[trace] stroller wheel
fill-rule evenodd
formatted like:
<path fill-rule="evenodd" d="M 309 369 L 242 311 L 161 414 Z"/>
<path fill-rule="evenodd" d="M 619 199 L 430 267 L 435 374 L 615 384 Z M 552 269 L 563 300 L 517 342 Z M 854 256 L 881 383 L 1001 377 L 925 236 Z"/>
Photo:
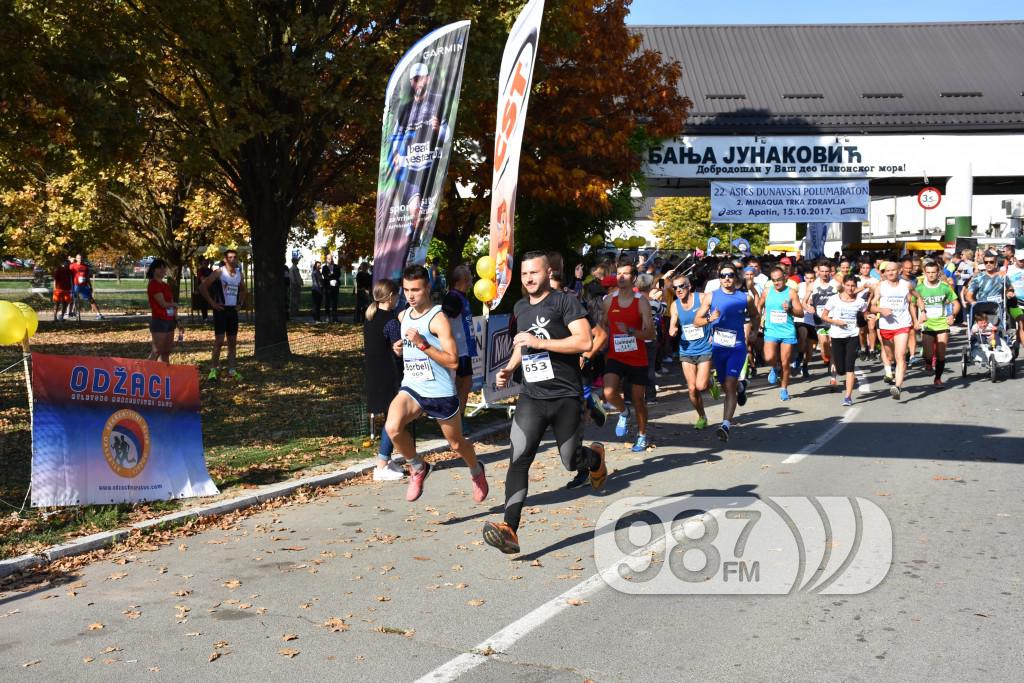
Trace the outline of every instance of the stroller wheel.
<path fill-rule="evenodd" d="M 1016 376 L 1016 362 L 1015 360 L 1011 360 L 1009 372 L 1011 378 L 1015 378 Z"/>
<path fill-rule="evenodd" d="M 966 377 L 968 368 L 968 357 L 969 359 L 968 351 L 965 350 L 962 354 L 961 363 L 962 377 Z"/>
<path fill-rule="evenodd" d="M 995 383 L 998 379 L 998 365 L 995 359 L 993 357 L 989 362 L 989 368 L 990 380 Z"/>

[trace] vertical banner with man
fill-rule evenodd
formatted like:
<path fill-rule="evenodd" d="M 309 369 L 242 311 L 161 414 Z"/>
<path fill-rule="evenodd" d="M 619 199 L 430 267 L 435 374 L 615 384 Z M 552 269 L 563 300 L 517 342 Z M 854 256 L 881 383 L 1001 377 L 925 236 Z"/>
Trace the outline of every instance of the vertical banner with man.
<path fill-rule="evenodd" d="M 543 0 L 530 0 L 513 25 L 505 47 L 500 68 L 494 160 L 494 170 L 490 220 L 490 254 L 495 264 L 496 297 L 490 302 L 491 309 L 498 306 L 513 277 L 513 234 L 518 173 L 522 141 L 537 52 L 544 5 Z"/>
<path fill-rule="evenodd" d="M 117 503 L 216 495 L 218 491 L 205 466 L 201 425 L 198 368 L 133 359 L 33 354 L 32 358 L 34 410 L 31 488 L 32 506 L 52 506 Z"/>
<path fill-rule="evenodd" d="M 424 264 L 435 224 L 448 164 L 460 94 L 470 21 L 461 21 L 440 28 L 425 36 L 404 55 L 389 79 L 385 97 L 375 227 L 374 280 L 399 279 L 406 264 Z"/>

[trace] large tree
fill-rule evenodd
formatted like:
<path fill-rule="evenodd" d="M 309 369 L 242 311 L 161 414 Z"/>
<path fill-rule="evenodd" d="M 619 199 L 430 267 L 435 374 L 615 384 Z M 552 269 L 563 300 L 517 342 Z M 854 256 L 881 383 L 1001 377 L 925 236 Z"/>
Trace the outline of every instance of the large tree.
<path fill-rule="evenodd" d="M 750 243 L 752 253 L 763 254 L 768 243 L 769 229 L 767 224 L 712 224 L 710 197 L 667 197 L 657 199 L 652 210 L 653 232 L 660 248 L 684 250 L 706 249 L 709 237 L 716 236 L 721 240 L 720 253 L 732 250 L 729 239 L 744 238 Z"/>

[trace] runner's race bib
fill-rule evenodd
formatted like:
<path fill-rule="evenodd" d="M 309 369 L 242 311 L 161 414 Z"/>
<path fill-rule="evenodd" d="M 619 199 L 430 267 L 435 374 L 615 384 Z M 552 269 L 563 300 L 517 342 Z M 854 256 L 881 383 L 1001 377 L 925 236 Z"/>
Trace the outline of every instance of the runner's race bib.
<path fill-rule="evenodd" d="M 713 339 L 715 344 L 719 346 L 731 348 L 736 346 L 737 334 L 735 331 L 722 328 L 715 329 Z"/>
<path fill-rule="evenodd" d="M 554 375 L 549 354 L 546 351 L 537 353 L 524 355 L 522 361 L 522 366 L 524 378 L 526 382 L 534 383 L 554 379 Z"/>
<path fill-rule="evenodd" d="M 614 349 L 615 353 L 624 353 L 633 352 L 638 350 L 637 341 L 636 337 L 629 335 L 615 335 L 613 339 Z"/>
<path fill-rule="evenodd" d="M 787 312 L 783 310 L 776 310 L 778 309 L 769 311 L 769 322 L 772 324 L 785 324 L 789 322 L 789 316 Z"/>
<path fill-rule="evenodd" d="M 946 318 L 945 305 L 927 305 L 925 309 L 926 317 L 928 319 Z"/>
<path fill-rule="evenodd" d="M 223 285 L 223 292 L 225 297 L 237 297 L 239 286 L 235 284 L 225 283 Z"/>
<path fill-rule="evenodd" d="M 428 359 L 420 360 L 405 359 L 404 364 L 404 375 L 406 379 L 421 381 L 433 381 L 434 377 L 432 365 Z"/>
<path fill-rule="evenodd" d="M 891 309 L 894 314 L 904 311 L 907 307 L 907 301 L 905 296 L 899 295 L 901 296 L 888 296 L 882 297 L 882 307 Z"/>
<path fill-rule="evenodd" d="M 684 339 L 687 341 L 698 341 L 704 338 L 704 333 L 703 328 L 693 325 L 684 325 L 682 329 Z"/>
<path fill-rule="evenodd" d="M 331 280 L 330 279 L 329 284 L 331 287 L 337 287 L 338 285 L 338 281 L 336 280 Z"/>
<path fill-rule="evenodd" d="M 85 284 L 87 280 L 85 276 L 81 274 L 77 276 L 77 284 L 81 285 Z"/>

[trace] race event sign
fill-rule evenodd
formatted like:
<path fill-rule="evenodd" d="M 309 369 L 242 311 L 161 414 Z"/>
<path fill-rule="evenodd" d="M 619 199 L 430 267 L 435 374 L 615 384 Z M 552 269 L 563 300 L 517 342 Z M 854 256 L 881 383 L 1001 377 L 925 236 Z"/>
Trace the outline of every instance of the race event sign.
<path fill-rule="evenodd" d="M 375 224 L 374 282 L 384 279 L 399 280 L 406 265 L 423 265 L 436 223 L 455 127 L 470 25 L 470 21 L 461 21 L 440 28 L 425 36 L 403 56 L 389 79 L 385 96 Z"/>
<path fill-rule="evenodd" d="M 216 495 L 218 491 L 206 470 L 201 429 L 199 380 L 197 367 L 131 359 L 33 354 L 32 383 L 34 402 L 31 502 L 34 507 L 134 502 Z"/>
<path fill-rule="evenodd" d="M 511 379 L 505 388 L 497 388 L 497 373 L 507 365 L 512 355 L 513 349 L 512 343 L 513 335 L 509 329 L 511 315 L 506 314 L 490 315 L 487 322 L 486 373 L 483 388 L 484 400 L 488 403 L 493 403 L 516 396 L 520 393 L 521 383 Z"/>
<path fill-rule="evenodd" d="M 712 223 L 766 223 L 789 222 L 867 222 L 870 197 L 869 185 L 867 180 L 835 180 L 837 181 L 768 182 L 716 181 L 711 183 Z"/>

